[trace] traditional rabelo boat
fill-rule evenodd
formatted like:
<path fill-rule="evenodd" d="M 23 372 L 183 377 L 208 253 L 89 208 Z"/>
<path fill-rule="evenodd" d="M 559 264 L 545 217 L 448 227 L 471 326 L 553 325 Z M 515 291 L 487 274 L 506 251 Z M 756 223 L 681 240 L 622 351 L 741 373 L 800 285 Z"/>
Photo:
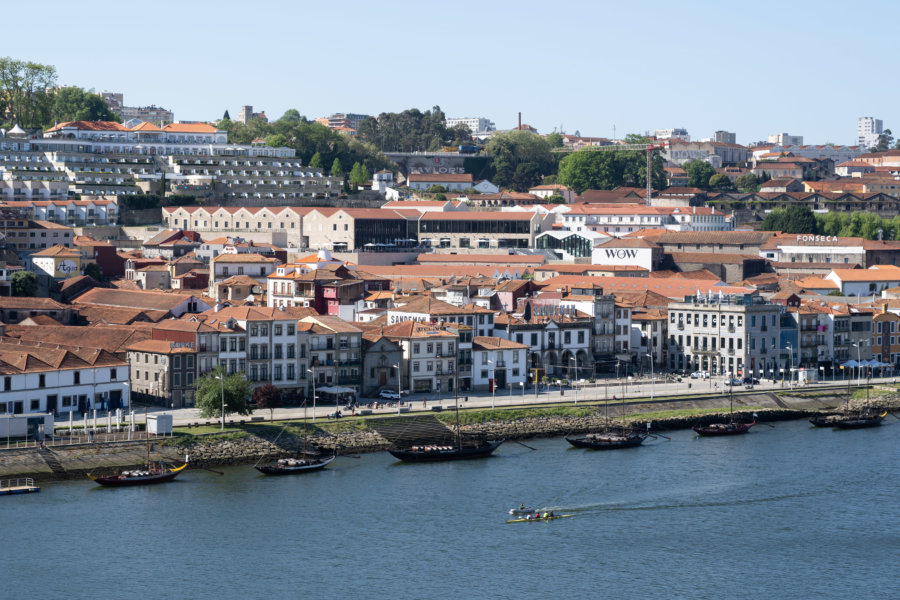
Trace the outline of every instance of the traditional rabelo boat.
<path fill-rule="evenodd" d="M 460 432 L 458 399 L 455 405 L 456 414 L 455 439 L 452 444 L 424 444 L 395 449 L 389 451 L 395 458 L 408 462 L 434 462 L 473 459 L 489 457 L 505 440 L 488 440 L 480 437 L 473 440 L 463 440 Z"/>
<path fill-rule="evenodd" d="M 172 467 L 164 461 L 150 461 L 150 442 L 148 437 L 146 445 L 147 459 L 146 466 L 141 468 L 125 470 L 116 475 L 95 475 L 89 472 L 87 476 L 92 480 L 101 485 L 115 487 L 155 484 L 173 480 L 188 466 L 187 455 L 184 464 L 178 467 Z"/>
<path fill-rule="evenodd" d="M 266 465 L 256 465 L 255 468 L 262 473 L 269 475 L 279 475 L 298 474 L 311 472 L 323 469 L 335 459 L 335 456 L 324 458 L 316 458 L 303 455 L 305 456 L 298 458 L 283 458 Z"/>
<path fill-rule="evenodd" d="M 631 448 L 639 446 L 650 436 L 649 432 L 630 427 L 624 421 L 624 406 L 625 400 L 623 396 L 622 403 L 622 412 L 623 420 L 621 424 L 612 424 L 609 415 L 609 402 L 606 403 L 606 423 L 603 430 L 577 437 L 566 436 L 566 441 L 578 448 L 584 448 L 598 450 L 609 450 Z"/>
<path fill-rule="evenodd" d="M 880 426 L 887 413 L 881 409 L 877 409 L 869 406 L 869 386 L 866 387 L 866 403 L 858 410 L 850 410 L 849 405 L 850 392 L 848 379 L 848 388 L 847 399 L 842 404 L 842 412 L 823 415 L 816 415 L 808 420 L 816 427 L 830 427 L 842 429 L 859 429 Z"/>
<path fill-rule="evenodd" d="M 152 484 L 165 482 L 175 479 L 187 466 L 187 462 L 178 467 L 170 467 L 166 462 L 150 462 L 145 468 L 120 471 L 119 475 L 101 476 L 88 473 L 88 477 L 100 485 L 116 487 Z"/>
<path fill-rule="evenodd" d="M 756 415 L 754 412 L 754 420 L 748 423 L 735 421 L 734 415 L 732 386 L 729 386 L 730 412 L 730 417 L 728 422 L 717 422 L 706 425 L 693 425 L 692 430 L 699 436 L 707 437 L 726 436 L 735 435 L 748 433 L 751 428 L 756 424 Z"/>

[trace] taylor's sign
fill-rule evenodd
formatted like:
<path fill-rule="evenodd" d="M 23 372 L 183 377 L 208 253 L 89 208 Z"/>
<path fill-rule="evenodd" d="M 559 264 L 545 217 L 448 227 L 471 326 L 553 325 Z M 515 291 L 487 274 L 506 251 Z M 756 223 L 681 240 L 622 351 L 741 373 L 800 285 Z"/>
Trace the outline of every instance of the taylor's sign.
<path fill-rule="evenodd" d="M 799 234 L 796 238 L 798 242 L 838 242 L 838 236 L 813 235 L 809 234 Z"/>

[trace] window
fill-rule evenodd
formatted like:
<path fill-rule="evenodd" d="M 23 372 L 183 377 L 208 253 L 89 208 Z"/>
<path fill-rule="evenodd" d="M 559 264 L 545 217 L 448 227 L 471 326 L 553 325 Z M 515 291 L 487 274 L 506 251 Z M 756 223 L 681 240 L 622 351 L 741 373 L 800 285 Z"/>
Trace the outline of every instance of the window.
<path fill-rule="evenodd" d="M 80 372 L 78 371 L 74 371 L 73 374 L 73 384 L 77 385 L 81 383 Z"/>
<path fill-rule="evenodd" d="M 295 367 L 293 364 L 289 364 L 288 366 L 287 364 L 287 380 L 294 380 L 295 378 Z"/>
<path fill-rule="evenodd" d="M 295 335 L 295 327 L 292 323 L 291 325 L 287 325 L 287 328 L 286 335 L 291 336 Z"/>
<path fill-rule="evenodd" d="M 10 376 L 6 376 L 5 378 L 4 376 L 4 391 L 10 391 L 11 389 L 11 385 L 12 381 Z"/>
<path fill-rule="evenodd" d="M 34 412 L 40 410 L 40 400 L 36 399 L 32 399 L 30 402 L 30 411 Z"/>
<path fill-rule="evenodd" d="M 415 354 L 419 354 L 420 352 L 420 344 L 418 343 L 414 343 L 413 346 L 413 353 Z"/>
<path fill-rule="evenodd" d="M 172 360 L 173 361 L 172 363 L 173 369 L 177 369 L 176 370 L 181 368 L 181 357 L 177 355 L 175 355 Z"/>
<path fill-rule="evenodd" d="M 584 344 L 585 339 L 585 335 L 584 331 L 578 331 L 577 334 L 577 343 L 580 345 Z"/>
<path fill-rule="evenodd" d="M 295 358 L 295 344 L 288 344 L 287 347 L 287 351 L 286 356 L 289 360 Z"/>
<path fill-rule="evenodd" d="M 275 381 L 281 381 L 282 379 L 282 369 L 281 365 L 275 365 L 273 369 L 273 373 Z"/>
<path fill-rule="evenodd" d="M 426 372 L 431 372 L 434 370 L 432 361 L 427 361 L 426 366 Z"/>
<path fill-rule="evenodd" d="M 276 324 L 278 325 L 274 325 L 274 335 L 279 336 L 281 337 L 283 328 L 281 324 Z"/>
<path fill-rule="evenodd" d="M 227 338 L 224 337 L 220 339 L 220 351 L 223 352 L 227 352 Z"/>
<path fill-rule="evenodd" d="M 282 357 L 282 346 L 281 344 L 277 344 L 273 346 L 273 352 L 274 350 L 273 358 L 276 359 L 281 359 Z"/>
<path fill-rule="evenodd" d="M 117 380 L 117 369 L 111 367 L 110 372 L 110 380 L 113 381 Z"/>
<path fill-rule="evenodd" d="M 177 388 L 182 386 L 181 385 L 181 373 L 179 372 L 174 372 L 172 375 L 173 387 Z"/>
<path fill-rule="evenodd" d="M 46 386 L 46 382 L 45 377 L 47 377 L 43 374 L 40 374 L 39 377 L 38 387 L 42 388 Z"/>
<path fill-rule="evenodd" d="M 419 361 L 414 361 L 413 364 L 413 372 L 419 372 L 420 370 L 420 365 Z"/>
<path fill-rule="evenodd" d="M 432 343 L 427 343 L 426 346 L 426 352 L 427 354 L 431 354 L 434 352 L 434 348 Z"/>

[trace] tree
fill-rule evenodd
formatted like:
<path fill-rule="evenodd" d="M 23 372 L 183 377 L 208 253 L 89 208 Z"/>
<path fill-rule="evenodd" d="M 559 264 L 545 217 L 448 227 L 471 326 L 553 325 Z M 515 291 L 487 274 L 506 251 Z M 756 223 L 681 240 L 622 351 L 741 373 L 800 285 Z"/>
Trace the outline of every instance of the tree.
<path fill-rule="evenodd" d="M 734 184 L 726 175 L 717 173 L 710 178 L 708 185 L 711 190 L 724 191 L 733 191 L 735 188 Z"/>
<path fill-rule="evenodd" d="M 644 188 L 646 184 L 646 154 L 642 151 L 598 151 L 582 150 L 568 155 L 560 162 L 557 183 L 571 187 L 578 195 L 588 189 L 612 189 L 625 185 Z M 658 189 L 664 188 L 665 176 L 662 157 L 657 153 L 653 154 L 651 167 L 652 187 Z"/>
<path fill-rule="evenodd" d="M 102 276 L 102 271 L 100 267 L 97 263 L 88 263 L 84 269 L 84 274 L 91 277 L 97 281 L 101 281 L 103 277 Z"/>
<path fill-rule="evenodd" d="M 563 138 L 561 134 L 557 132 L 553 132 L 545 136 L 545 137 L 551 149 L 554 148 L 559 148 L 563 147 Z"/>
<path fill-rule="evenodd" d="M 626 135 L 623 141 L 627 144 L 639 144 L 646 145 L 651 143 L 654 141 L 649 137 L 644 135 L 632 133 Z"/>
<path fill-rule="evenodd" d="M 692 160 L 685 163 L 682 167 L 688 174 L 688 186 L 703 189 L 709 189 L 709 182 L 712 177 L 717 174 L 714 168 L 710 163 L 700 160 Z"/>
<path fill-rule="evenodd" d="M 781 231 L 785 233 L 796 234 L 814 234 L 818 233 L 818 224 L 814 214 L 809 208 L 801 206 L 792 206 L 785 210 L 781 209 L 776 209 L 769 213 L 760 226 L 760 229 L 766 231 Z"/>
<path fill-rule="evenodd" d="M 352 168 L 349 177 L 350 183 L 358 187 L 365 184 L 371 180 L 371 174 L 360 162 L 355 162 Z"/>
<path fill-rule="evenodd" d="M 119 117 L 110 110 L 105 100 L 92 91 L 87 91 L 75 86 L 59 88 L 53 95 L 52 117 L 55 122 L 84 121 L 121 121 Z"/>
<path fill-rule="evenodd" d="M 51 90 L 56 87 L 57 70 L 53 66 L 13 59 L 8 57 L 0 57 L 0 115 L 6 115 L 8 124 L 18 124 L 24 128 L 34 128 L 42 126 L 50 121 L 50 108 L 52 103 Z"/>
<path fill-rule="evenodd" d="M 747 173 L 736 178 L 734 184 L 738 191 L 745 193 L 754 193 L 758 192 L 761 186 L 761 181 L 755 174 Z"/>
<path fill-rule="evenodd" d="M 282 391 L 269 382 L 253 390 L 253 401 L 258 409 L 270 409 L 270 421 L 273 420 L 274 409 L 282 407 Z"/>
<path fill-rule="evenodd" d="M 224 377 L 224 392 L 225 414 L 249 415 L 253 413 L 247 401 L 251 394 L 249 382 L 239 373 L 225 375 L 224 369 L 220 367 L 196 379 L 195 384 L 195 406 L 199 409 L 201 417 L 222 417 L 222 404 L 223 382 L 216 377 Z"/>
<path fill-rule="evenodd" d="M 891 146 L 894 140 L 890 129 L 885 129 L 878 137 L 876 144 L 869 150 L 872 152 L 884 152 L 891 148 Z"/>
<path fill-rule="evenodd" d="M 228 110 L 226 109 L 223 115 L 222 120 L 226 120 L 229 121 L 231 120 L 230 115 Z"/>
<path fill-rule="evenodd" d="M 309 162 L 309 167 L 314 168 L 323 169 L 324 166 L 321 154 L 317 151 L 312 157 Z"/>
<path fill-rule="evenodd" d="M 340 160 L 337 158 L 335 158 L 331 168 L 331 177 L 339 178 L 343 177 L 343 169 Z"/>
<path fill-rule="evenodd" d="M 12 295 L 23 297 L 33 297 L 37 296 L 38 286 L 38 280 L 37 276 L 34 272 L 23 270 L 19 270 L 12 273 L 10 278 Z"/>
<path fill-rule="evenodd" d="M 566 204 L 564 196 L 554 194 L 546 198 L 545 203 L 550 204 Z"/>
<path fill-rule="evenodd" d="M 528 131 L 515 130 L 509 132 L 493 136 L 486 147 L 486 153 L 491 157 L 494 174 L 491 178 L 492 182 L 501 187 L 510 187 L 517 191 L 524 191 L 541 181 L 541 176 L 555 173 L 557 169 L 557 159 L 550 150 L 550 145 L 545 137 Z"/>

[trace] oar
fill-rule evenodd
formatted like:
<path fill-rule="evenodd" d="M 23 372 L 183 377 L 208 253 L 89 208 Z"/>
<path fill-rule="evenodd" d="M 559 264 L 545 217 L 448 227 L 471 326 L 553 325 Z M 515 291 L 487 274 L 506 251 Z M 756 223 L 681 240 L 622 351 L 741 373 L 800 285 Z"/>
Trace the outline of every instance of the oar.
<path fill-rule="evenodd" d="M 531 450 L 536 451 L 537 449 L 533 447 L 527 445 L 523 443 L 516 440 L 511 440 L 514 442 L 518 444 Z"/>
<path fill-rule="evenodd" d="M 652 434 L 652 435 L 654 438 L 659 437 L 663 438 L 671 442 L 672 438 L 658 433 L 656 434 Z"/>
<path fill-rule="evenodd" d="M 203 467 L 199 467 L 200 469 L 214 473 L 220 475 L 224 475 L 225 473 L 223 472 L 214 470 L 209 468 Z"/>

